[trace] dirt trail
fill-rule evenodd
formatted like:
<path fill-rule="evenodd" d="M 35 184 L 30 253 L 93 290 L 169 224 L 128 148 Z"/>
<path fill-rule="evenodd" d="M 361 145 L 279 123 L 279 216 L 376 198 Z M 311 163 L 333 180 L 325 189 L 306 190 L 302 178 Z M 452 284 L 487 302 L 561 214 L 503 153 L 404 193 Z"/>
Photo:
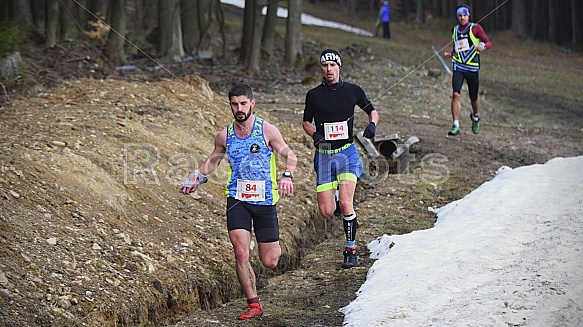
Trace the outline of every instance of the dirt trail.
<path fill-rule="evenodd" d="M 0 109 L 0 300 L 0 326 L 136 325 L 223 326 L 341 326 L 344 317 L 337 310 L 352 301 L 372 262 L 366 254 L 366 244 L 384 234 L 398 234 L 431 227 L 436 218 L 426 207 L 438 207 L 460 198 L 490 178 L 502 164 L 513 167 L 542 163 L 554 157 L 583 155 L 583 121 L 580 100 L 523 91 L 483 77 L 482 82 L 483 126 L 479 135 L 471 134 L 468 116 L 462 122 L 462 135 L 448 138 L 450 77 L 422 66 L 405 79 L 401 78 L 412 70 L 383 54 L 397 55 L 401 45 L 416 38 L 406 37 L 409 26 L 395 26 L 395 43 L 381 43 L 371 40 L 342 47 L 345 80 L 362 85 L 382 117 L 377 134 L 399 134 L 399 145 L 414 135 L 421 141 L 411 148 L 412 156 L 405 174 L 380 175 L 359 184 L 355 201 L 361 227 L 357 237 L 361 266 L 348 271 L 340 268 L 343 239 L 341 221 L 317 218 L 311 161 L 313 146 L 300 127 L 304 95 L 311 86 L 302 84 L 303 78 L 318 76 L 318 72 L 267 65 L 260 76 L 246 78 L 238 64 L 225 57 L 212 63 L 188 62 L 169 64 L 168 69 L 188 76 L 181 80 L 147 71 L 150 63 L 135 61 L 140 70 L 128 73 L 94 69 L 95 62 L 53 65 L 48 58 L 99 57 L 87 45 L 70 43 L 59 48 L 27 53 L 24 58 L 45 69 L 37 76 L 61 81 L 55 88 L 46 88 L 36 96 L 13 100 Z M 178 195 L 177 185 L 211 150 L 213 135 L 230 120 L 225 92 L 231 84 L 246 81 L 256 90 L 257 113 L 278 125 L 300 159 L 294 197 L 279 203 L 284 254 L 277 273 L 264 271 L 256 263 L 266 315 L 262 319 L 240 323 L 234 318 L 244 310 L 244 301 L 234 275 L 231 249 L 225 230 L 224 211 L 220 202 L 225 167 L 193 198 Z M 305 53 L 318 53 L 327 43 L 311 39 L 306 41 Z M 536 63 L 543 69 L 552 69 L 554 61 L 550 58 Z M 365 114 L 355 115 L 357 130 L 365 127 Z M 581 58 L 577 55 L 574 67 L 580 69 Z"/>

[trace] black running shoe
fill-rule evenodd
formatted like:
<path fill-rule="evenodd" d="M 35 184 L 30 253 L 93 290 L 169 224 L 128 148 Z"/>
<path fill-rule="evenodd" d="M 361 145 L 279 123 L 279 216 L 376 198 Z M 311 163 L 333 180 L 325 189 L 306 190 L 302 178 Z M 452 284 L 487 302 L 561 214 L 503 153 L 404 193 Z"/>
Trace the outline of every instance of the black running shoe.
<path fill-rule="evenodd" d="M 344 261 L 342 265 L 342 268 L 346 269 L 356 267 L 358 266 L 358 259 L 356 253 L 354 249 L 348 250 L 348 249 L 343 253 L 344 257 Z"/>

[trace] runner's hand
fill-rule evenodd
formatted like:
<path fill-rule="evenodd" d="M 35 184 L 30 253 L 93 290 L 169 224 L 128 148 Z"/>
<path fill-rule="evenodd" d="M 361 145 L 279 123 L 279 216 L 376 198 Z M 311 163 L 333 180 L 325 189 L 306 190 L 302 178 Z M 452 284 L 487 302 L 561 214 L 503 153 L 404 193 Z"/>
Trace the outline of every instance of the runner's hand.
<path fill-rule="evenodd" d="M 279 182 L 278 189 L 280 196 L 289 196 L 293 194 L 293 184 L 291 179 L 287 177 L 282 177 Z"/>
<path fill-rule="evenodd" d="M 324 136 L 317 132 L 313 132 L 315 133 L 312 136 L 312 137 L 314 141 L 314 145 L 317 149 L 318 148 L 320 143 L 324 143 L 325 141 L 325 140 Z"/>
<path fill-rule="evenodd" d="M 374 122 L 370 122 L 369 124 L 364 131 L 363 136 L 366 138 L 370 139 L 374 137 L 375 136 L 376 126 Z"/>
<path fill-rule="evenodd" d="M 188 176 L 183 182 L 180 186 L 180 187 L 179 191 L 182 193 L 187 195 L 197 190 L 201 183 L 206 183 L 209 179 L 198 170 L 196 170 Z"/>

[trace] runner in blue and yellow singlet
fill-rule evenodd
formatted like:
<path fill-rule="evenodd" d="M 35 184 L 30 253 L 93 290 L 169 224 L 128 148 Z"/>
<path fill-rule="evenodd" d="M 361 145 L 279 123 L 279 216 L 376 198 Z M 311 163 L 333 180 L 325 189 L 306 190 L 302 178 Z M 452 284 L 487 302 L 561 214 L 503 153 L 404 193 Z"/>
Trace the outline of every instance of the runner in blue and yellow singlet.
<path fill-rule="evenodd" d="M 259 317 L 264 313 L 257 294 L 255 273 L 249 261 L 252 229 L 254 230 L 258 246 L 260 260 L 265 267 L 272 269 L 277 266 L 281 253 L 279 241 L 279 231 L 276 204 L 280 196 L 287 196 L 293 193 L 293 175 L 298 159 L 286 143 L 277 127 L 254 115 L 253 108 L 256 104 L 251 87 L 240 83 L 230 90 L 228 96 L 231 109 L 235 120 L 215 136 L 214 149 L 210 155 L 180 186 L 180 191 L 185 194 L 193 193 L 200 185 L 208 180 L 207 175 L 215 171 L 225 155 L 229 163 L 228 179 L 225 191 L 227 198 L 227 226 L 229 237 L 234 249 L 237 277 L 247 298 L 248 310 L 237 318 L 241 320 Z M 286 170 L 279 179 L 276 171 L 275 152 L 286 158 Z"/>
<path fill-rule="evenodd" d="M 452 33 L 453 45 L 453 51 L 444 53 L 444 58 L 452 58 L 453 68 L 452 86 L 453 90 L 451 105 L 451 110 L 453 122 L 449 135 L 456 135 L 460 133 L 459 120 L 461 111 L 460 98 L 460 93 L 464 80 L 467 82 L 469 97 L 471 101 L 472 112 L 470 116 L 472 123 L 472 130 L 474 134 L 478 134 L 480 129 L 480 113 L 479 108 L 480 104 L 478 96 L 479 83 L 480 53 L 486 50 L 492 48 L 492 44 L 480 24 L 469 22 L 470 12 L 468 6 L 462 5 L 457 8 L 456 14 L 458 19 L 459 25 L 455 26 Z"/>

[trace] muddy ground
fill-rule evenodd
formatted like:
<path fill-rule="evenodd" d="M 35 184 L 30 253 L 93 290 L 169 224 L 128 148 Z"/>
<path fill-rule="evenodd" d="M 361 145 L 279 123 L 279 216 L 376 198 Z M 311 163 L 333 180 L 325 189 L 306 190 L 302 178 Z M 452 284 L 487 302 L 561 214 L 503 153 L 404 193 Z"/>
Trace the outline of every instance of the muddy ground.
<path fill-rule="evenodd" d="M 418 138 L 399 174 L 394 173 L 396 163 L 390 162 L 391 174 L 378 170 L 379 162 L 362 155 L 369 168 L 368 177 L 359 184 L 355 201 L 361 228 L 357 238 L 361 267 L 348 270 L 341 269 L 343 239 L 340 219 L 325 221 L 317 215 L 311 164 L 313 147 L 300 128 L 304 95 L 313 85 L 301 83 L 308 77 L 319 77 L 317 68 L 285 68 L 275 58 L 267 60 L 259 76 L 246 76 L 232 56 L 218 56 L 211 62 L 196 61 L 164 63 L 168 71 L 150 69 L 157 64 L 136 57 L 134 71 L 119 71 L 100 65 L 94 44 L 64 43 L 53 49 L 37 49 L 22 55 L 31 68 L 28 77 L 18 81 L 29 93 L 11 94 L 0 110 L 1 149 L 0 168 L 0 326 L 133 326 L 341 326 L 344 317 L 338 310 L 352 300 L 373 261 L 368 258 L 366 244 L 384 234 L 400 234 L 431 227 L 436 218 L 427 207 L 439 207 L 462 197 L 487 180 L 503 165 L 514 167 L 542 163 L 554 157 L 583 155 L 582 97 L 551 92 L 558 82 L 566 89 L 579 82 L 549 80 L 548 92 L 529 85 L 533 61 L 537 71 L 552 71 L 557 74 L 582 73 L 582 56 L 551 51 L 549 46 L 527 43 L 528 52 L 538 55 L 527 64 L 514 54 L 522 52 L 523 41 L 507 34 L 491 36 L 496 48 L 483 56 L 485 68 L 481 76 L 482 130 L 478 135 L 471 134 L 468 101 L 463 95 L 462 135 L 448 138 L 450 78 L 435 59 L 425 65 L 408 62 L 407 47 L 431 37 L 404 24 L 394 24 L 392 41 L 364 38 L 340 42 L 306 29 L 304 48 L 306 63 L 328 45 L 338 47 L 343 55 L 343 78 L 362 86 L 381 115 L 377 136 L 397 134 L 396 146 L 414 136 Z M 255 262 L 265 314 L 261 319 L 239 323 L 235 317 L 246 308 L 234 274 L 231 249 L 225 230 L 222 186 L 225 164 L 193 198 L 179 195 L 176 186 L 211 151 L 213 135 L 231 120 L 226 99 L 227 88 L 238 82 L 247 82 L 256 90 L 257 113 L 275 123 L 301 160 L 295 179 L 296 195 L 279 203 L 283 256 L 276 272 L 265 271 Z M 485 72 L 504 69 L 504 64 L 512 65 L 513 77 L 503 81 Z M 360 131 L 366 126 L 366 115 L 357 110 L 354 123 Z M 556 62 L 567 60 L 570 64 L 566 68 Z M 227 49 L 236 52 L 235 44 Z"/>

